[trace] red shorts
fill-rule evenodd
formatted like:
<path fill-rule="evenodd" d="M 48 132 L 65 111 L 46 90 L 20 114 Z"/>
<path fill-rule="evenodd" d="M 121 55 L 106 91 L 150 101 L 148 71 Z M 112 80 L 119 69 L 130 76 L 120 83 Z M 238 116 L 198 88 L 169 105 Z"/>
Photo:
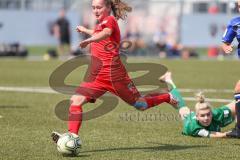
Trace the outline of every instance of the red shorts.
<path fill-rule="evenodd" d="M 81 83 L 79 87 L 77 88 L 76 93 L 82 95 L 86 97 L 88 102 L 94 103 L 95 102 L 97 98 L 101 97 L 102 95 L 108 91 L 114 94 L 119 97 L 126 102 L 131 105 L 133 105 L 140 96 L 140 94 L 132 81 L 129 77 L 126 77 L 126 78 L 120 81 L 115 81 L 113 82 L 109 80 L 101 80 L 98 78 L 91 82 L 85 82 Z"/>

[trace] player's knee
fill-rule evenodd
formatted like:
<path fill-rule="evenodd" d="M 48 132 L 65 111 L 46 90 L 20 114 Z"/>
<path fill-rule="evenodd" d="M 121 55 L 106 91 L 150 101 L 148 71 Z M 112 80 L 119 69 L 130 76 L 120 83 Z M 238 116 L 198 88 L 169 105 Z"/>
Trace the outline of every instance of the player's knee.
<path fill-rule="evenodd" d="M 143 101 L 136 101 L 133 105 L 137 110 L 142 111 L 146 110 L 148 107 L 147 103 Z"/>
<path fill-rule="evenodd" d="M 73 95 L 71 98 L 71 105 L 77 105 L 75 106 L 83 105 L 86 101 L 86 97 L 81 95 Z"/>
<path fill-rule="evenodd" d="M 187 117 L 188 113 L 189 115 L 191 111 L 190 110 L 187 106 L 183 107 L 179 109 L 179 114 L 182 120 L 186 119 L 184 118 Z"/>

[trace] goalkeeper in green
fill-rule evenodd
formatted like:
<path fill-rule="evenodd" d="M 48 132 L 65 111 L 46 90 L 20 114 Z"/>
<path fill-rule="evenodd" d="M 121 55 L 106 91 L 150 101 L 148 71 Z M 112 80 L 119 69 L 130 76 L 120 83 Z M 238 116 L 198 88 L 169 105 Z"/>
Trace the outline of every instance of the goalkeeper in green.
<path fill-rule="evenodd" d="M 168 88 L 173 96 L 178 99 L 179 104 L 174 108 L 178 109 L 180 115 L 183 121 L 183 127 L 182 134 L 184 135 L 196 137 L 203 137 L 220 138 L 227 137 L 238 138 L 238 129 L 236 124 L 236 128 L 231 131 L 227 132 L 221 132 L 221 128 L 226 126 L 230 124 L 234 121 L 236 114 L 236 109 L 238 104 L 239 106 L 239 100 L 232 101 L 231 103 L 212 109 L 209 103 L 205 102 L 205 98 L 202 93 L 198 93 L 196 97 L 197 97 L 198 102 L 195 106 L 195 112 L 191 111 L 186 105 L 186 104 L 171 78 L 171 72 L 167 72 L 165 75 L 160 78 L 160 80 L 168 84 Z M 235 88 L 235 93 L 240 93 L 240 81 L 238 81 Z"/>

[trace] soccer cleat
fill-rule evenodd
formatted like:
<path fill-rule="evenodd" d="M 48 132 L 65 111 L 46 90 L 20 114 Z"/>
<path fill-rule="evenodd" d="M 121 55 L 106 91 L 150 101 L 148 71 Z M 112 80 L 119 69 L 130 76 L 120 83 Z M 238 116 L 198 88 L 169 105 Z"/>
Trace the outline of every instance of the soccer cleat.
<path fill-rule="evenodd" d="M 168 71 L 169 72 L 167 72 L 162 76 L 159 78 L 159 81 L 167 84 L 167 87 L 168 91 L 171 91 L 174 87 L 175 86 L 172 80 L 172 76 L 171 75 L 172 73 Z"/>
<path fill-rule="evenodd" d="M 172 80 L 171 76 L 171 72 L 167 71 L 169 72 L 167 72 L 162 76 L 158 79 L 162 82 L 168 82 Z"/>
<path fill-rule="evenodd" d="M 226 134 L 227 137 L 232 138 L 240 138 L 240 130 L 236 125 L 236 127 L 232 129 L 232 131 Z"/>
<path fill-rule="evenodd" d="M 178 104 L 179 102 L 177 98 L 175 97 L 170 93 L 169 92 L 170 97 L 170 101 L 168 103 L 174 107 L 174 108 L 178 109 Z"/>
<path fill-rule="evenodd" d="M 52 132 L 51 135 L 52 139 L 56 144 L 61 136 L 61 134 L 57 132 Z"/>

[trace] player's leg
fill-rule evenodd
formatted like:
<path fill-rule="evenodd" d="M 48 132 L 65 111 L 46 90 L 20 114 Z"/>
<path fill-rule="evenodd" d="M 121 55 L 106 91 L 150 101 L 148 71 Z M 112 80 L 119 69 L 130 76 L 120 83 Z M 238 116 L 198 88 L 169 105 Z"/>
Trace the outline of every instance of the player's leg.
<path fill-rule="evenodd" d="M 69 114 L 68 127 L 68 131 L 71 133 L 79 134 L 78 133 L 82 123 L 82 111 L 83 113 L 82 107 L 84 104 L 88 102 L 86 97 L 82 95 L 73 95 L 71 98 L 71 103 L 69 109 Z"/>
<path fill-rule="evenodd" d="M 68 127 L 68 131 L 71 133 L 78 135 L 78 132 L 81 126 L 82 122 L 82 107 L 86 102 L 87 104 L 87 98 L 85 96 L 79 95 L 73 95 L 70 100 L 71 101 L 69 109 Z M 54 142 L 57 143 L 58 140 L 61 136 L 61 134 L 57 132 L 52 132 L 51 136 Z"/>
<path fill-rule="evenodd" d="M 172 79 L 172 77 L 171 72 L 167 72 L 166 74 L 161 77 L 160 76 L 160 81 L 167 83 L 168 89 L 172 95 L 176 98 L 178 102 L 177 106 L 172 106 L 175 107 L 177 109 L 178 109 L 180 115 L 183 120 L 185 116 L 186 117 L 190 112 L 190 110 L 186 105 L 185 101 L 184 101 L 182 96 L 174 83 Z"/>
<path fill-rule="evenodd" d="M 229 108 L 231 111 L 232 116 L 235 120 L 236 116 L 236 103 L 237 102 L 233 101 L 232 102 L 226 105 L 225 106 Z"/>
<path fill-rule="evenodd" d="M 58 49 L 58 56 L 59 56 L 63 55 L 64 51 L 64 43 L 60 40 L 61 41 L 59 45 L 58 46 L 57 51 Z"/>
<path fill-rule="evenodd" d="M 178 102 L 170 93 L 152 93 L 142 96 L 138 97 L 136 101 L 133 105 L 136 109 L 141 110 L 143 111 L 156 106 L 160 104 L 165 102 L 171 104 L 172 106 L 176 106 Z"/>
<path fill-rule="evenodd" d="M 236 84 L 235 89 L 235 93 L 234 95 L 235 101 L 227 105 L 231 110 L 233 112 L 233 116 L 236 116 L 236 124 L 235 128 L 232 131 L 228 133 L 228 137 L 236 138 L 240 138 L 240 82 L 239 80 Z"/>
<path fill-rule="evenodd" d="M 236 101 L 235 107 L 237 120 L 236 129 L 237 127 L 237 132 L 240 138 L 240 80 L 239 80 L 236 85 L 235 88 L 235 93 L 234 97 Z"/>
<path fill-rule="evenodd" d="M 78 135 L 79 129 L 81 128 L 82 120 L 82 116 L 83 110 L 82 108 L 84 104 L 90 102 L 90 103 L 94 103 L 96 100 L 98 98 L 103 95 L 106 91 L 102 85 L 98 84 L 98 82 L 94 81 L 96 82 L 88 83 L 82 83 L 80 87 L 77 88 L 76 92 L 77 94 L 72 96 L 70 100 L 69 114 L 68 123 L 68 132 L 74 134 Z M 56 132 L 52 132 L 52 135 L 51 135 L 54 142 L 57 142 L 61 135 L 62 134 L 60 134 Z"/>
<path fill-rule="evenodd" d="M 62 43 L 63 46 L 62 55 L 70 55 L 71 48 L 70 47 L 70 37 L 69 36 L 65 36 L 63 40 L 63 45 Z"/>
<path fill-rule="evenodd" d="M 70 100 L 71 100 L 71 103 L 69 109 L 69 110 L 68 131 L 71 133 L 78 134 L 80 128 L 82 123 L 82 111 L 83 113 L 82 106 L 86 103 L 93 103 L 97 100 L 96 99 L 103 95 L 106 91 L 103 86 L 96 81 L 95 82 L 89 83 L 82 83 L 81 85 L 76 91 L 78 94 L 72 96 Z"/>
<path fill-rule="evenodd" d="M 171 94 L 167 93 L 154 93 L 143 96 L 141 96 L 137 89 L 131 80 L 127 76 L 126 79 L 123 81 L 113 82 L 112 84 L 114 91 L 111 91 L 122 99 L 129 104 L 133 106 L 137 109 L 142 111 L 158 105 L 164 102 L 165 102 L 169 103 L 173 105 L 177 103 L 177 101 L 173 98 Z"/>

